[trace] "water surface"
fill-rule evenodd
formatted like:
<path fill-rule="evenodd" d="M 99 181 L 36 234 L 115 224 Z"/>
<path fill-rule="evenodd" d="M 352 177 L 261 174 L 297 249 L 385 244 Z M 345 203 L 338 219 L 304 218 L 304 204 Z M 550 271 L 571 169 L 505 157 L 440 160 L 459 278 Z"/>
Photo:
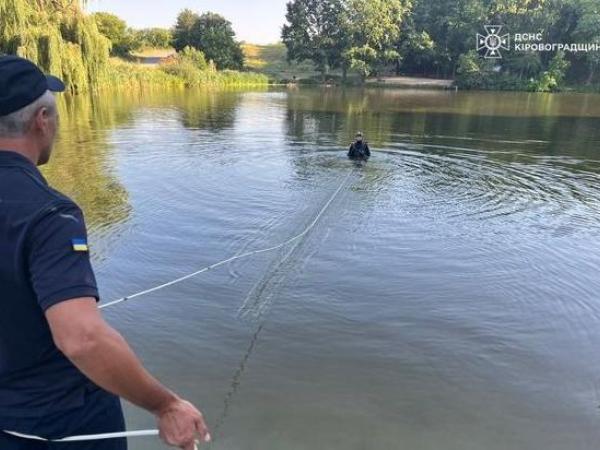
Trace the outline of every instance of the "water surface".
<path fill-rule="evenodd" d="M 99 283 L 105 301 L 157 285 L 239 253 L 276 245 L 301 232 L 312 222 L 344 180 L 346 184 L 309 233 L 283 249 L 240 260 L 173 287 L 104 311 L 108 320 L 127 337 L 153 374 L 203 408 L 215 436 L 215 449 L 251 449 L 566 450 L 597 448 L 599 439 L 600 253 L 600 95 L 455 93 L 437 91 L 304 89 L 249 92 L 161 92 L 68 99 L 61 107 L 63 130 L 54 160 L 45 171 L 51 182 L 81 203 L 86 212 Z M 357 167 L 345 158 L 345 149 L 357 129 L 367 135 L 374 154 L 367 166 Z M 127 405 L 129 428 L 153 428 L 153 417 Z M 153 439 L 131 440 L 132 450 L 157 450 L 163 447 Z"/>

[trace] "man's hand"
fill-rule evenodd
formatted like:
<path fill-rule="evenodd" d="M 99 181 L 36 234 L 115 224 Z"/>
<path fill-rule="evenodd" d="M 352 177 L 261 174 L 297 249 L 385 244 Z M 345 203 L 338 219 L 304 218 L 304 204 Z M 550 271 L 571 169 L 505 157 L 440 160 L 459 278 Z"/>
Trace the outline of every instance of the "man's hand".
<path fill-rule="evenodd" d="M 156 415 L 158 419 L 161 437 L 167 444 L 179 447 L 185 450 L 194 450 L 196 438 L 203 442 L 210 442 L 210 436 L 201 413 L 190 403 L 181 399 L 175 394 L 161 384 L 147 372 L 120 334 L 110 327 L 103 319 L 93 298 L 79 298 L 60 303 L 48 309 L 46 315 L 56 345 L 74 365 L 98 386 L 118 396 L 122 397 Z"/>
<path fill-rule="evenodd" d="M 196 439 L 206 443 L 210 442 L 211 438 L 201 412 L 199 411 L 190 403 L 181 399 L 176 399 L 165 408 L 158 413 L 158 424 L 161 438 L 166 444 L 186 450 L 194 450 L 196 447 Z"/>

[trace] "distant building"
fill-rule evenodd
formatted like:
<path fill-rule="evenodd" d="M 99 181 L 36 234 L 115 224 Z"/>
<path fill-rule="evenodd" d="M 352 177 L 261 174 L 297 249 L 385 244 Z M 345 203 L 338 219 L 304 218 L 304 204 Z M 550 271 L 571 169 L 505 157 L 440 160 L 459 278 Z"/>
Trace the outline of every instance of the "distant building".
<path fill-rule="evenodd" d="M 176 50 L 170 50 L 167 51 L 163 50 L 157 50 L 156 53 L 149 52 L 141 54 L 133 54 L 132 57 L 134 61 L 140 64 L 149 65 L 157 65 L 173 61 L 176 55 Z"/>

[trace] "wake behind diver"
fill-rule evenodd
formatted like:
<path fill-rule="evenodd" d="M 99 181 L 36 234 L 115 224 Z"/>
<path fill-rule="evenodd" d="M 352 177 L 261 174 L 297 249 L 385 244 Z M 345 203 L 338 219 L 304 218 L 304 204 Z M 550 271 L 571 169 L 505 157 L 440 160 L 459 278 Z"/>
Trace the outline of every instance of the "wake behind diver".
<path fill-rule="evenodd" d="M 368 143 L 364 141 L 362 132 L 358 131 L 355 137 L 355 141 L 351 145 L 348 153 L 348 157 L 353 160 L 358 161 L 362 161 L 367 162 L 371 155 Z"/>

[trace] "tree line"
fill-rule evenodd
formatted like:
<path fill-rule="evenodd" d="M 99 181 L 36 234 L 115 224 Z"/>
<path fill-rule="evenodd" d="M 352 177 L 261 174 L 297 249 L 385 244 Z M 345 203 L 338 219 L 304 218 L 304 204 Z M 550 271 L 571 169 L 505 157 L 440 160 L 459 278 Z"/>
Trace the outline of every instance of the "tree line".
<path fill-rule="evenodd" d="M 84 7 L 86 0 L 0 0 L 0 54 L 13 54 L 27 58 L 39 65 L 43 70 L 61 77 L 71 92 L 80 93 L 102 87 L 143 86 L 150 84 L 196 86 L 205 85 L 218 86 L 267 84 L 267 77 L 259 74 L 218 69 L 237 69 L 243 67 L 244 61 L 230 23 L 220 16 L 210 13 L 198 15 L 189 11 L 182 12 L 176 26 L 172 30 L 157 28 L 134 30 L 118 17 L 107 13 L 86 14 Z M 145 47 L 169 47 L 173 45 L 178 51 L 177 55 L 157 68 L 127 63 L 126 58 L 110 58 L 110 56 L 127 56 L 133 51 Z"/>
<path fill-rule="evenodd" d="M 126 22 L 114 14 L 105 12 L 96 12 L 92 16 L 97 25 L 100 32 L 112 42 L 111 54 L 114 56 L 127 56 L 131 53 L 147 47 L 162 48 L 166 48 L 170 46 L 172 41 L 172 34 L 170 30 L 162 28 L 151 28 L 138 30 L 128 27 Z"/>
<path fill-rule="evenodd" d="M 240 43 L 236 40 L 236 36 L 231 23 L 221 15 L 210 12 L 199 14 L 189 9 L 185 9 L 179 13 L 176 23 L 172 29 L 155 28 L 135 30 L 127 26 L 126 22 L 115 15 L 110 13 L 100 12 L 93 15 L 99 29 L 112 43 L 112 55 L 126 57 L 132 53 L 146 47 L 161 48 L 173 47 L 176 51 L 180 52 L 187 48 L 202 52 L 206 60 L 213 61 L 218 69 L 242 70 L 244 66 L 244 56 Z"/>
<path fill-rule="evenodd" d="M 600 62 L 600 51 L 575 53 L 561 51 L 545 52 L 505 52 L 502 59 L 485 59 L 476 49 L 476 33 L 485 34 L 484 24 L 502 25 L 505 33 L 533 32 L 542 33 L 545 42 L 562 43 L 600 43 L 600 0 L 292 0 L 287 5 L 286 21 L 282 30 L 282 39 L 288 50 L 288 59 L 296 61 L 312 60 L 323 77 L 331 76 L 332 71 L 339 71 L 345 79 L 348 72 L 356 73 L 362 78 L 390 73 L 453 78 L 463 87 L 472 88 L 554 90 L 567 83 L 597 84 Z"/>

